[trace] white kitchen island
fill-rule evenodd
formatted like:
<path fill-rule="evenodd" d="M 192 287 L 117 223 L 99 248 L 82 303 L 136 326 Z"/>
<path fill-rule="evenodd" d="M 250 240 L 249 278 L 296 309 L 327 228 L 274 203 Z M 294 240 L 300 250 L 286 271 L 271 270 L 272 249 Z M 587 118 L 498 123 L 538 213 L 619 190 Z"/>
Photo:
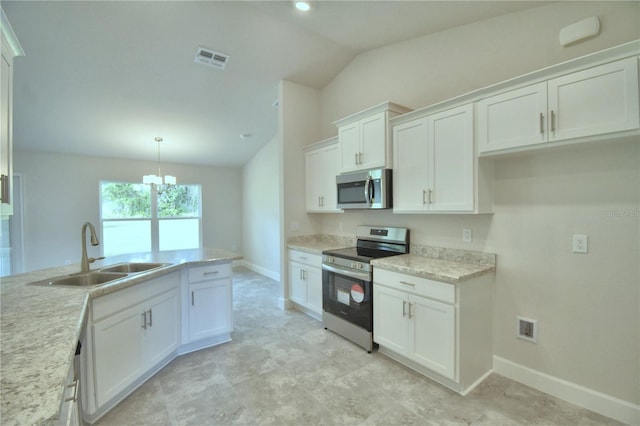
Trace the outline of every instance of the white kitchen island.
<path fill-rule="evenodd" d="M 2 278 L 0 284 L 1 309 L 0 314 L 0 358 L 1 401 L 0 416 L 3 424 L 53 424 L 66 423 L 66 419 L 60 418 L 64 399 L 70 396 L 66 387 L 68 374 L 74 361 L 76 347 L 85 326 L 90 303 L 95 299 L 174 273 L 177 277 L 190 268 L 226 264 L 241 259 L 240 255 L 227 251 L 207 248 L 199 249 L 136 254 L 108 258 L 93 266 L 94 270 L 109 265 L 124 262 L 163 262 L 171 265 L 102 285 L 77 288 L 27 285 L 32 282 L 78 272 L 79 265 L 51 268 Z M 183 312 L 179 319 L 189 313 Z"/>

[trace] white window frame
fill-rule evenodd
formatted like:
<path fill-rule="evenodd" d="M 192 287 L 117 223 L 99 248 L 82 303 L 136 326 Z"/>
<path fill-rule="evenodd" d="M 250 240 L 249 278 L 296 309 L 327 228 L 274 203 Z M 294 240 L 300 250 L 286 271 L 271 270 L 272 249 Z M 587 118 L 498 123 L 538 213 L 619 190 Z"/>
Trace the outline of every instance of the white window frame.
<path fill-rule="evenodd" d="M 197 186 L 199 189 L 199 195 L 198 216 L 180 217 L 172 217 L 162 218 L 158 217 L 158 192 L 150 187 L 151 207 L 151 216 L 143 218 L 128 218 L 106 219 L 102 217 L 102 184 L 107 183 L 134 184 L 142 184 L 138 182 L 122 181 L 112 180 L 101 180 L 99 183 L 99 203 L 100 225 L 100 231 L 101 241 L 104 241 L 104 222 L 113 222 L 150 221 L 151 230 L 150 234 L 151 244 L 151 252 L 156 253 L 160 252 L 159 246 L 160 242 L 159 229 L 161 220 L 189 220 L 198 219 L 198 247 L 193 249 L 198 249 L 202 248 L 203 237 L 202 210 L 202 184 L 182 184 L 182 186 Z M 104 244 L 100 246 L 101 255 L 104 255 Z"/>

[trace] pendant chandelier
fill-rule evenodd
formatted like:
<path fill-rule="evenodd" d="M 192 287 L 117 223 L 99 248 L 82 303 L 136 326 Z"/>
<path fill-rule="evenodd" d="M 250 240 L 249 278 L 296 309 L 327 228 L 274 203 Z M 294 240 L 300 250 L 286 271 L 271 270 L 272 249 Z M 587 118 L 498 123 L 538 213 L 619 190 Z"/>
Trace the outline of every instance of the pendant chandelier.
<path fill-rule="evenodd" d="M 163 185 L 176 185 L 176 177 L 170 175 L 162 176 L 160 166 L 160 144 L 164 139 L 160 137 L 156 137 L 155 140 L 157 143 L 157 153 L 158 173 L 157 175 L 153 174 L 143 176 L 143 184 L 151 185 L 152 189 L 157 189 L 158 186 Z"/>

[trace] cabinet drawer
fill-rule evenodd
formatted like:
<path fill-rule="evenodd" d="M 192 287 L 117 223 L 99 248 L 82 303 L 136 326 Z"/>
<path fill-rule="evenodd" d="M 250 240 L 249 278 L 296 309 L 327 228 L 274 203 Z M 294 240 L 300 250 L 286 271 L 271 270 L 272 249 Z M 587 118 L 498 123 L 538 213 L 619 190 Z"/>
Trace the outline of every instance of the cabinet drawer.
<path fill-rule="evenodd" d="M 228 262 L 227 264 L 221 264 L 190 268 L 188 271 L 188 279 L 189 283 L 190 283 L 227 277 L 231 275 L 231 266 Z"/>
<path fill-rule="evenodd" d="M 451 304 L 455 304 L 455 286 L 452 284 L 444 283 L 410 275 L 374 268 L 373 274 L 374 284 L 379 284 L 383 285 L 410 293 Z"/>
<path fill-rule="evenodd" d="M 134 285 L 97 298 L 92 300 L 91 308 L 92 320 L 96 322 L 107 316 L 108 316 L 149 299 L 172 289 L 177 288 L 180 282 L 179 272 L 174 272 L 155 278 L 149 279 L 149 281 Z"/>
<path fill-rule="evenodd" d="M 322 264 L 322 256 L 305 252 L 294 250 L 289 250 L 289 260 L 294 261 L 316 267 L 321 268 Z"/>

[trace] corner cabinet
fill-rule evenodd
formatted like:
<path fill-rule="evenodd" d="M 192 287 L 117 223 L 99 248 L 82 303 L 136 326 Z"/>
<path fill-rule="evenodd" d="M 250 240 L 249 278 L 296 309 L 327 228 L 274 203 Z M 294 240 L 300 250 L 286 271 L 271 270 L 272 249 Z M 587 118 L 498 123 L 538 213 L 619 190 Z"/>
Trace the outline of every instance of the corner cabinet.
<path fill-rule="evenodd" d="M 339 173 L 339 153 L 338 138 L 334 137 L 309 146 L 305 150 L 305 204 L 307 212 L 342 212 L 342 210 L 337 208 L 337 200 L 336 177 Z"/>
<path fill-rule="evenodd" d="M 94 299 L 91 303 L 87 337 L 89 372 L 86 385 L 90 389 L 85 409 L 88 416 L 99 415 L 110 408 L 173 358 L 180 343 L 180 276 L 177 271 L 122 290 Z"/>
<path fill-rule="evenodd" d="M 381 352 L 417 371 L 462 394 L 466 394 L 492 371 L 492 274 L 472 279 L 456 285 L 380 269 L 374 269 L 374 340 L 379 346 Z"/>
<path fill-rule="evenodd" d="M 478 121 L 477 134 L 480 154 L 531 146 L 553 142 L 559 142 L 638 129 L 640 125 L 638 82 L 638 57 L 632 57 L 559 76 L 527 86 L 504 92 L 478 101 Z"/>
<path fill-rule="evenodd" d="M 181 354 L 204 348 L 213 345 L 230 341 L 230 334 L 233 328 L 232 311 L 232 278 L 231 263 L 193 267 L 184 270 L 184 299 L 183 345 L 180 349 Z"/>
<path fill-rule="evenodd" d="M 333 123 L 338 128 L 339 150 L 339 172 L 344 173 L 375 168 L 392 168 L 391 135 L 389 120 L 397 115 L 412 111 L 410 109 L 390 102 L 386 102 L 339 120 Z"/>
<path fill-rule="evenodd" d="M 24 52 L 13 31 L 4 11 L 0 8 L 1 27 L 0 70 L 0 217 L 5 217 L 13 214 L 12 194 L 13 186 L 13 69 L 13 57 L 18 56 L 23 56 Z"/>
<path fill-rule="evenodd" d="M 297 305 L 304 312 L 317 319 L 321 319 L 322 311 L 322 257 L 319 255 L 296 250 L 289 250 L 288 254 L 289 264 L 289 278 L 288 283 L 289 299 Z"/>

